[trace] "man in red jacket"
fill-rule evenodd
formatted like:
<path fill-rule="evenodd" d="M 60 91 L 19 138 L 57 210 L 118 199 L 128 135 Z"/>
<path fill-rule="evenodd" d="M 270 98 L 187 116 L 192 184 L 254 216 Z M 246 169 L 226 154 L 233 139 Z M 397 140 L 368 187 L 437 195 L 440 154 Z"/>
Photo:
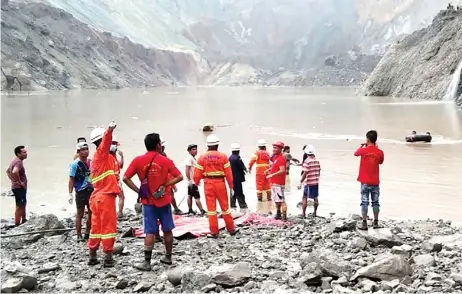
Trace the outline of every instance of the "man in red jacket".
<path fill-rule="evenodd" d="M 367 220 L 368 216 L 369 196 L 370 197 L 374 215 L 373 228 L 379 228 L 378 221 L 380 206 L 379 202 L 380 190 L 379 186 L 380 182 L 379 177 L 379 167 L 384 161 L 384 152 L 378 148 L 376 142 L 377 142 L 378 134 L 374 129 L 366 133 L 366 143 L 364 143 L 355 151 L 354 155 L 361 157 L 358 180 L 361 184 L 361 210 L 363 219 L 362 224 L 358 229 L 365 230 L 369 229 L 368 228 Z"/>

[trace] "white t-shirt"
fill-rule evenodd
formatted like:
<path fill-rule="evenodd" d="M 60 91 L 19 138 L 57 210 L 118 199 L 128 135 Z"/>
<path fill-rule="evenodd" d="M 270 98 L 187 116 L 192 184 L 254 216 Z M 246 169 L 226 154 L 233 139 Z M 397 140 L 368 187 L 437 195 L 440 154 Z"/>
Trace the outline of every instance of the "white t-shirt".
<path fill-rule="evenodd" d="M 193 180 L 194 176 L 194 166 L 196 163 L 196 159 L 190 154 L 189 153 L 185 159 L 184 163 L 186 167 L 188 166 L 193 167 L 190 170 L 190 179 Z"/>

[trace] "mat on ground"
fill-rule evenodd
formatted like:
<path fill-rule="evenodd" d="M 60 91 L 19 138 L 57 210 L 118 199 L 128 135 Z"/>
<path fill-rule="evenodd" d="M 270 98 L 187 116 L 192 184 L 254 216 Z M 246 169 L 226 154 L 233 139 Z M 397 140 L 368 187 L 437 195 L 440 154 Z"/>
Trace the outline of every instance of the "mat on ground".
<path fill-rule="evenodd" d="M 174 215 L 175 228 L 173 231 L 174 238 L 180 239 L 195 238 L 206 235 L 206 234 L 210 233 L 208 219 L 204 217 L 196 217 L 180 216 Z M 235 225 L 247 224 L 266 225 L 280 226 L 288 224 L 280 220 L 276 220 L 271 217 L 267 217 L 254 213 L 233 213 Z M 143 228 L 131 228 L 131 231 L 126 232 L 122 237 L 133 237 L 144 238 L 145 236 Z M 226 227 L 223 219 L 219 217 L 219 226 L 220 230 Z"/>

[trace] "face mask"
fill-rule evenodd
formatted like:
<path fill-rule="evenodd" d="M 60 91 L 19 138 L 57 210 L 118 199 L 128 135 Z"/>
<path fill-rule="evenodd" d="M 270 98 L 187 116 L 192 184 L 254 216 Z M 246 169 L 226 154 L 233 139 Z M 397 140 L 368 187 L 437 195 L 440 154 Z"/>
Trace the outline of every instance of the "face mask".
<path fill-rule="evenodd" d="M 115 153 L 117 150 L 117 145 L 111 145 L 110 150 L 111 153 Z"/>

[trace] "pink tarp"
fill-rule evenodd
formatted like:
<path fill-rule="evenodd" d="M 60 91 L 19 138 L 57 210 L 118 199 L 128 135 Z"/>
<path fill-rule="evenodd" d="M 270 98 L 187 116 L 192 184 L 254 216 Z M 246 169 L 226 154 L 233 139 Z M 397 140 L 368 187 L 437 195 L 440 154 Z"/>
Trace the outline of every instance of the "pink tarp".
<path fill-rule="evenodd" d="M 210 233 L 208 219 L 204 217 L 194 217 L 178 216 L 174 215 L 175 228 L 173 234 L 175 238 L 194 238 L 206 235 L 206 234 Z M 245 224 L 268 225 L 279 226 L 286 225 L 289 223 L 274 219 L 271 217 L 267 217 L 253 213 L 244 213 L 240 214 L 233 214 L 235 225 Z M 145 235 L 142 228 L 135 228 L 133 231 L 133 235 L 137 237 L 144 237 Z M 219 228 L 223 229 L 225 226 L 224 220 L 219 217 Z"/>

